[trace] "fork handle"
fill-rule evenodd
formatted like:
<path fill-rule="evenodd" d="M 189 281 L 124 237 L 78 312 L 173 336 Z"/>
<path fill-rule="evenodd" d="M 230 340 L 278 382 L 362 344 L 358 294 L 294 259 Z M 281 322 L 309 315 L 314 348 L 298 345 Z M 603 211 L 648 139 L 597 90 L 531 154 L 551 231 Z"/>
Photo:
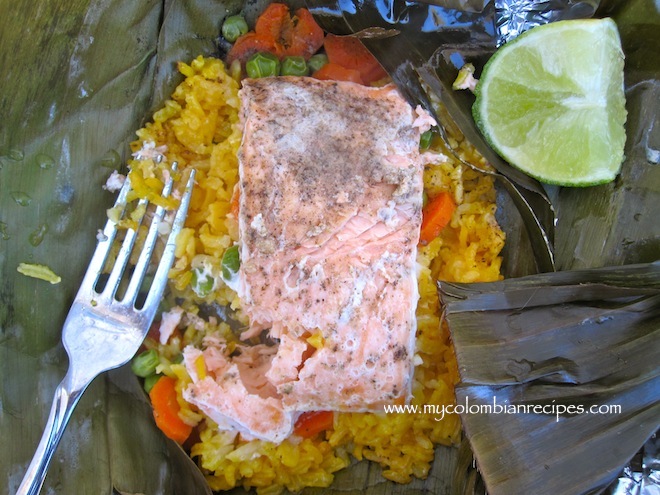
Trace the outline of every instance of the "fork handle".
<path fill-rule="evenodd" d="M 37 495 L 40 491 L 45 479 L 49 464 L 70 418 L 72 412 L 86 387 L 86 385 L 80 390 L 69 391 L 71 382 L 68 374 L 56 388 L 53 401 L 47 422 L 39 444 L 16 495 Z"/>

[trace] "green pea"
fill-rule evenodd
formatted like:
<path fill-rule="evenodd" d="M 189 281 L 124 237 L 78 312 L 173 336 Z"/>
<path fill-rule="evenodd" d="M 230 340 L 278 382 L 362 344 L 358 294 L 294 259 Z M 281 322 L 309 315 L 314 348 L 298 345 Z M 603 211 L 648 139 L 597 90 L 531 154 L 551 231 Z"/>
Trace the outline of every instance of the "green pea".
<path fill-rule="evenodd" d="M 308 61 L 308 65 L 312 73 L 318 70 L 328 63 L 328 59 L 327 55 L 320 53 L 322 54 L 316 54 L 311 57 Z"/>
<path fill-rule="evenodd" d="M 282 62 L 281 69 L 281 75 L 298 76 L 305 76 L 309 74 L 309 69 L 306 62 L 304 58 L 300 56 L 290 56 L 284 58 Z"/>
<path fill-rule="evenodd" d="M 138 376 L 144 378 L 154 373 L 157 367 L 160 363 L 159 357 L 157 351 L 153 349 L 149 349 L 134 357 L 131 363 L 131 370 Z"/>
<path fill-rule="evenodd" d="M 226 250 L 223 256 L 222 261 L 222 275 L 223 279 L 227 280 L 231 280 L 238 271 L 240 267 L 240 256 L 239 252 L 238 245 L 233 245 Z"/>
<path fill-rule="evenodd" d="M 248 26 L 245 19 L 239 15 L 234 15 L 227 18 L 224 22 L 222 26 L 222 34 L 224 38 L 228 41 L 232 43 L 236 41 L 240 36 L 248 32 Z"/>
<path fill-rule="evenodd" d="M 280 60 L 274 55 L 267 52 L 259 52 L 250 57 L 246 63 L 246 69 L 247 73 L 250 78 L 260 78 L 280 75 Z"/>

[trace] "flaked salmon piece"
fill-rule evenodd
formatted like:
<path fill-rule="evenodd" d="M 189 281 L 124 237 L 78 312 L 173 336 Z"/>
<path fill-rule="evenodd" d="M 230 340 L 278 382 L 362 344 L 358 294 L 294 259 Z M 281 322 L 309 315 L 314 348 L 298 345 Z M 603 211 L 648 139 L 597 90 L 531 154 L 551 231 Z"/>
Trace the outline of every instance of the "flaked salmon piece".
<path fill-rule="evenodd" d="M 284 410 L 274 386 L 265 379 L 274 354 L 274 348 L 262 345 L 239 347 L 240 355 L 232 359 L 227 358 L 225 345 L 211 342 L 202 350 L 189 346 L 184 349 L 184 365 L 192 380 L 191 384 L 183 390 L 183 399 L 196 406 L 215 422 L 220 429 L 238 431 L 247 439 L 257 438 L 268 441 L 279 443 L 291 434 L 295 418 L 292 413 Z"/>
<path fill-rule="evenodd" d="M 307 78 L 279 77 L 244 81 L 241 95 L 244 132 L 239 157 L 240 191 L 239 232 L 241 251 L 238 292 L 253 327 L 245 336 L 255 335 L 265 328 L 280 343 L 266 376 L 276 388 L 285 411 L 333 410 L 340 411 L 380 411 L 383 404 L 410 398 L 415 338 L 415 310 L 418 297 L 415 259 L 421 221 L 423 170 L 418 148 L 420 135 L 426 122 L 424 115 L 412 109 L 392 86 L 381 88 Z"/>

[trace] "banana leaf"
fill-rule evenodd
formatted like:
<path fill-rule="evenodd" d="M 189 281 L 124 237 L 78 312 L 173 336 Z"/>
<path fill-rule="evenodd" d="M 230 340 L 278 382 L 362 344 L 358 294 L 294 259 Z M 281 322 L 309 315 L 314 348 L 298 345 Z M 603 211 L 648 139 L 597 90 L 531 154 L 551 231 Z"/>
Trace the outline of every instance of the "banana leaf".
<path fill-rule="evenodd" d="M 0 249 L 0 405 L 0 434 L 6 446 L 0 455 L 0 471 L 6 474 L 0 493 L 15 493 L 44 427 L 55 387 L 64 375 L 68 360 L 60 343 L 61 327 L 96 242 L 96 230 L 104 224 L 105 211 L 114 201 L 101 187 L 111 170 L 125 162 L 134 133 L 175 86 L 176 60 L 214 51 L 219 19 L 225 16 L 229 3 L 82 0 L 66 2 L 3 2 L 0 32 L 1 59 L 6 69 L 0 79 L 2 123 L 0 127 L 0 225 L 2 229 Z M 209 493 L 201 474 L 181 449 L 164 439 L 155 426 L 143 393 L 129 370 L 118 370 L 95 380 L 81 400 L 51 464 L 43 492 L 112 494 L 114 489 L 128 493 Z M 15 269 L 20 262 L 46 264 L 63 279 L 56 285 L 20 275 Z"/>
<path fill-rule="evenodd" d="M 457 403 L 469 411 L 461 414 L 463 425 L 475 453 L 481 474 L 491 495 L 515 493 L 557 494 L 562 493 L 599 493 L 609 485 L 624 466 L 657 430 L 660 413 L 660 263 L 535 275 L 496 283 L 467 285 L 439 283 L 460 369 L 461 382 L 456 391 Z"/>
<path fill-rule="evenodd" d="M 14 493 L 37 444 L 48 413 L 53 391 L 67 368 L 67 357 L 60 343 L 61 326 L 95 245 L 97 232 L 114 197 L 100 188 L 111 171 L 125 163 L 134 133 L 166 99 L 179 81 L 175 62 L 218 53 L 217 38 L 223 17 L 242 10 L 253 19 L 262 2 L 235 0 L 178 0 L 133 2 L 125 0 L 1 1 L 0 56 L 4 70 L 0 82 L 0 361 L 0 436 L 7 447 L 0 452 L 0 472 L 7 473 L 0 494 Z M 619 20 L 628 59 L 629 140 L 623 174 L 617 183 L 584 191 L 548 190 L 558 215 L 555 256 L 561 269 L 650 261 L 658 257 L 658 224 L 653 214 L 658 202 L 658 168 L 648 166 L 658 149 L 658 10 L 652 0 L 638 0 L 624 3 L 604 2 L 603 15 L 611 13 Z M 137 380 L 126 368 L 98 377 L 81 399 L 54 458 L 44 488 L 44 493 L 209 493 L 202 476 L 182 450 L 159 434 Z M 464 484 L 464 473 L 454 474 L 460 459 L 458 449 L 440 447 L 430 478 L 402 486 L 384 482 L 373 465 L 360 462 L 338 475 L 332 488 L 309 493 L 450 493 Z M 504 256 L 507 276 L 524 275 L 536 270 L 521 217 L 505 191 L 501 193 L 499 218 L 510 240 Z M 46 264 L 63 279 L 55 285 L 19 274 L 15 269 L 22 262 Z M 473 13 L 482 11 L 489 2 L 450 0 L 447 8 L 463 8 Z"/>

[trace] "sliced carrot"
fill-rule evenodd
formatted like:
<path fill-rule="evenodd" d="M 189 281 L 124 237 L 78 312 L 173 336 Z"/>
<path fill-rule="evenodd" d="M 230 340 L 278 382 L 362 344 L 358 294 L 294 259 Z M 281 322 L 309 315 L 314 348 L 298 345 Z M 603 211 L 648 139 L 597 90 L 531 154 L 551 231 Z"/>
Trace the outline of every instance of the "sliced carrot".
<path fill-rule="evenodd" d="M 286 56 L 301 56 L 308 59 L 322 47 L 324 39 L 324 34 L 309 11 L 304 8 L 298 9 L 292 18 L 289 7 L 281 3 L 271 3 L 256 20 L 255 29 L 238 38 L 228 54 L 228 63 L 238 60 L 244 63 L 253 54 L 259 52 L 269 52 L 281 59 Z"/>
<path fill-rule="evenodd" d="M 309 438 L 321 432 L 332 428 L 334 421 L 334 413 L 331 411 L 309 411 L 301 414 L 296 422 L 294 426 L 294 434 L 304 438 Z"/>
<path fill-rule="evenodd" d="M 457 206 L 449 193 L 443 192 L 431 199 L 422 212 L 422 222 L 420 234 L 420 244 L 426 245 L 436 238 L 447 225 L 450 221 Z"/>
<path fill-rule="evenodd" d="M 329 62 L 337 64 L 347 69 L 357 70 L 360 74 L 364 84 L 369 84 L 375 81 L 382 79 L 387 76 L 386 72 L 374 56 L 367 49 L 358 38 L 350 36 L 339 36 L 327 34 L 324 41 L 324 46 Z"/>
<path fill-rule="evenodd" d="M 330 62 L 323 66 L 313 74 L 313 77 L 322 80 L 348 81 L 360 84 L 364 84 L 359 71 L 351 69 L 348 69 L 335 63 Z"/>
<path fill-rule="evenodd" d="M 319 50 L 324 42 L 324 32 L 316 22 L 310 12 L 304 8 L 299 8 L 296 12 L 292 20 L 294 26 L 289 39 L 288 38 L 285 56 L 299 56 L 303 57 L 307 60 Z"/>
<path fill-rule="evenodd" d="M 149 393 L 149 396 L 152 404 L 154 417 L 157 425 L 166 436 L 182 445 L 192 432 L 192 427 L 184 422 L 179 416 L 180 407 L 177 401 L 177 395 L 175 387 L 176 380 L 167 376 L 162 376 L 154 385 Z"/>
<path fill-rule="evenodd" d="M 261 35 L 251 31 L 238 38 L 227 55 L 227 61 L 230 65 L 234 60 L 238 60 L 244 63 L 254 54 L 260 52 L 267 52 L 272 53 L 279 57 L 283 55 L 283 48 L 277 44 L 273 38 L 265 35 Z"/>
<path fill-rule="evenodd" d="M 267 37 L 279 42 L 289 36 L 290 32 L 293 28 L 293 23 L 290 15 L 288 6 L 281 3 L 270 3 L 267 7 L 259 16 L 255 24 L 255 32 L 260 35 Z"/>

